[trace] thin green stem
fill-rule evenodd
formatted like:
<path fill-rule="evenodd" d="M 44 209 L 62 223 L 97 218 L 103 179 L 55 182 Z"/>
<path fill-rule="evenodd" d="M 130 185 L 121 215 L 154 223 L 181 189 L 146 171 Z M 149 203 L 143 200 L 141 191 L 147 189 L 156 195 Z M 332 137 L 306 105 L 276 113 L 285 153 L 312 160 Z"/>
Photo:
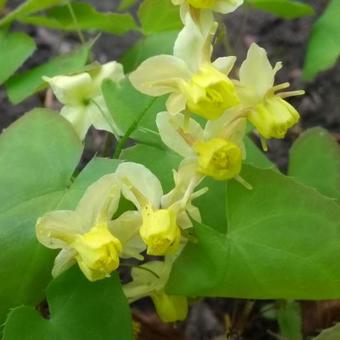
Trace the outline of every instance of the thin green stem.
<path fill-rule="evenodd" d="M 145 115 L 150 108 L 154 103 L 157 98 L 154 98 L 149 104 L 141 113 L 137 118 L 130 126 L 124 135 L 119 141 L 117 145 L 114 153 L 113 158 L 119 158 L 122 151 L 130 136 L 136 129 L 141 120 Z"/>
<path fill-rule="evenodd" d="M 83 34 L 80 28 L 80 26 L 77 18 L 71 3 L 70 1 L 67 1 L 67 6 L 73 21 L 76 27 L 79 38 L 82 44 L 85 44 L 86 42 Z"/>

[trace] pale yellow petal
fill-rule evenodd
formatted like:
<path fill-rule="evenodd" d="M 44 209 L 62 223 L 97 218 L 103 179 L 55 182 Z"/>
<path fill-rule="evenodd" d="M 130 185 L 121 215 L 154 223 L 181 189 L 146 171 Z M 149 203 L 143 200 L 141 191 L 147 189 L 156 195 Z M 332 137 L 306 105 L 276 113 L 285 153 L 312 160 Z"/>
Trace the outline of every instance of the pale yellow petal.
<path fill-rule="evenodd" d="M 258 44 L 253 43 L 249 48 L 246 60 L 242 64 L 240 70 L 240 80 L 242 85 L 250 89 L 254 92 L 259 100 L 261 100 L 268 90 L 273 87 L 274 81 L 275 71 L 269 61 L 267 56 L 267 52 L 262 48 L 257 45 Z"/>
<path fill-rule="evenodd" d="M 129 258 L 133 257 L 139 260 L 143 260 L 143 256 L 139 255 L 146 249 L 146 247 L 139 234 L 139 230 L 142 223 L 142 219 L 140 213 L 136 211 L 127 211 L 120 216 L 114 220 L 109 223 L 109 228 L 113 235 L 119 239 L 123 247 L 122 251 L 120 254 L 120 258 Z"/>
<path fill-rule="evenodd" d="M 112 218 L 118 207 L 120 196 L 120 185 L 115 174 L 109 174 L 102 177 L 91 185 L 85 192 L 76 209 L 77 213 L 81 215 L 86 224 L 86 232 L 88 230 L 97 224 L 106 223 Z"/>
<path fill-rule="evenodd" d="M 55 95 L 60 102 L 67 105 L 82 105 L 86 100 L 92 96 L 93 90 L 93 84 L 91 76 L 87 73 L 82 73 L 77 75 L 71 76 L 56 76 L 51 78 L 47 77 L 43 77 L 44 80 L 49 83 Z"/>
<path fill-rule="evenodd" d="M 243 0 L 217 0 L 215 5 L 213 9 L 214 9 L 214 11 L 224 14 L 230 13 L 234 11 L 243 4 Z"/>
<path fill-rule="evenodd" d="M 83 218 L 77 212 L 65 210 L 55 211 L 49 212 L 44 215 L 38 219 L 36 226 L 36 234 L 38 241 L 48 248 L 54 249 L 63 248 L 67 248 L 74 239 L 77 234 L 81 234 L 85 229 L 85 224 Z"/>
<path fill-rule="evenodd" d="M 197 72 L 201 64 L 210 61 L 212 51 L 211 40 L 214 33 L 215 33 L 216 27 L 212 13 L 209 11 L 201 11 L 198 19 L 194 20 L 189 10 L 185 16 L 184 23 L 184 27 L 180 32 L 174 44 L 174 55 L 184 61 L 190 68 L 191 72 Z"/>
<path fill-rule="evenodd" d="M 116 171 L 116 175 L 117 175 L 121 182 L 122 188 L 122 193 L 124 197 L 134 203 L 139 210 L 143 204 L 147 201 L 151 203 L 154 208 L 159 208 L 160 202 L 163 192 L 161 184 L 157 177 L 148 169 L 143 165 L 131 162 L 126 162 L 119 165 Z M 142 195 L 142 199 L 138 196 Z M 144 202 L 140 201 L 144 200 Z"/>
<path fill-rule="evenodd" d="M 184 115 L 182 114 L 171 115 L 166 112 L 162 112 L 157 115 L 156 122 L 162 141 L 171 149 L 183 157 L 189 157 L 195 155 L 190 142 L 203 138 L 203 130 L 199 124 L 194 120 L 190 119 L 187 129 L 184 129 Z M 186 134 L 188 137 L 186 138 Z"/>
<path fill-rule="evenodd" d="M 160 96 L 169 93 L 178 91 L 179 85 L 184 81 L 190 79 L 191 74 L 187 66 L 183 60 L 170 55 L 158 55 L 150 58 L 141 63 L 141 64 L 135 71 L 131 73 L 129 79 L 134 87 L 141 92 L 153 96 Z"/>
<path fill-rule="evenodd" d="M 228 75 L 231 71 L 236 61 L 236 57 L 234 56 L 229 56 L 227 57 L 221 57 L 216 59 L 212 64 L 217 70 L 226 75 Z"/>
<path fill-rule="evenodd" d="M 185 110 L 186 106 L 186 100 L 183 94 L 181 93 L 171 93 L 166 102 L 166 107 L 168 112 L 172 114 L 176 114 L 181 112 Z"/>
<path fill-rule="evenodd" d="M 52 271 L 52 276 L 55 277 L 59 276 L 61 274 L 67 270 L 76 263 L 76 261 L 75 257 L 77 253 L 74 249 L 62 249 L 56 257 L 54 263 L 54 265 Z"/>
<path fill-rule="evenodd" d="M 121 64 L 115 61 L 112 61 L 102 65 L 93 77 L 93 85 L 98 96 L 101 92 L 101 87 L 104 80 L 108 79 L 113 81 L 117 83 L 118 82 L 125 78 L 123 67 Z"/>

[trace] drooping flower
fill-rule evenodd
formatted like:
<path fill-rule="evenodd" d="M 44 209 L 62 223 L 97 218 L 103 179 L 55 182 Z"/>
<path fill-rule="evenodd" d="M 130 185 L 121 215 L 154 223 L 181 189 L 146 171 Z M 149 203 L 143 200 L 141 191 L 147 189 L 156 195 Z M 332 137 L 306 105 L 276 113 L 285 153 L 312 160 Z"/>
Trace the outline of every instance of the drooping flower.
<path fill-rule="evenodd" d="M 190 220 L 183 218 L 183 214 L 185 215 L 187 210 L 192 210 L 191 203 L 191 197 L 195 188 L 195 177 L 185 189 L 182 195 L 175 195 L 170 199 L 166 199 L 166 204 L 162 204 L 163 194 L 162 186 L 156 176 L 149 170 L 142 165 L 135 163 L 127 162 L 119 165 L 117 169 L 116 173 L 122 184 L 122 194 L 136 206 L 141 218 L 140 235 L 147 247 L 147 253 L 150 255 L 164 255 L 174 253 L 178 250 L 182 237 L 181 229 L 192 226 Z"/>
<path fill-rule="evenodd" d="M 196 25 L 191 16 L 187 14 L 185 27 L 179 34 L 174 47 L 174 55 L 161 55 L 152 57 L 143 62 L 130 76 L 131 84 L 141 92 L 151 96 L 170 95 L 166 103 L 167 111 L 172 114 L 187 111 L 208 119 L 218 119 L 227 109 L 239 104 L 239 100 L 233 83 L 228 76 L 235 62 L 235 57 L 218 58 L 211 64 L 211 56 L 212 50 L 211 39 L 216 29 L 215 23 L 209 21 L 200 27 Z"/>
<path fill-rule="evenodd" d="M 182 128 L 184 118 L 182 114 L 172 115 L 166 112 L 162 112 L 157 115 L 156 121 L 162 141 L 170 148 L 183 157 L 188 162 L 193 162 L 196 172 L 203 176 L 209 176 L 217 180 L 227 180 L 238 176 L 241 170 L 242 161 L 245 157 L 245 153 L 242 140 L 245 134 L 246 119 L 236 111 L 230 110 L 218 119 L 207 123 L 204 129 L 194 120 L 190 118 L 186 131 Z"/>
<path fill-rule="evenodd" d="M 110 275 L 119 265 L 119 258 L 123 253 L 138 257 L 137 249 L 134 241 L 130 249 L 129 241 L 134 240 L 133 230 L 138 235 L 138 229 L 136 229 L 136 218 L 130 224 L 130 230 L 123 229 L 119 220 L 112 225 L 112 217 L 118 207 L 121 187 L 115 175 L 111 174 L 103 177 L 90 186 L 86 191 L 74 211 L 68 210 L 59 210 L 46 213 L 45 215 L 38 219 L 36 227 L 36 234 L 39 241 L 45 246 L 52 249 L 61 249 L 55 260 L 52 275 L 56 276 L 66 270 L 77 262 L 84 275 L 91 281 L 100 280 Z M 137 228 L 141 220 L 137 219 Z"/>
<path fill-rule="evenodd" d="M 175 257 L 173 256 L 166 256 L 165 261 L 155 261 L 149 262 L 138 267 L 133 267 L 131 274 L 133 280 L 123 286 L 123 290 L 129 301 L 131 303 L 144 297 L 150 296 L 155 306 L 157 313 L 163 322 L 172 322 L 185 319 L 188 312 L 188 305 L 187 298 L 183 296 L 179 296 L 169 295 L 165 293 L 165 286 L 168 280 Z"/>
<path fill-rule="evenodd" d="M 284 138 L 288 130 L 299 121 L 300 116 L 296 109 L 284 99 L 288 97 L 305 94 L 303 90 L 287 92 L 276 92 L 289 87 L 289 83 L 280 84 L 275 86 L 274 83 L 275 74 L 282 68 L 282 63 L 277 63 L 273 68 L 268 59 L 266 51 L 253 42 L 249 49 L 247 57 L 241 66 L 239 75 L 240 81 L 237 86 L 238 92 L 243 108 L 248 114 L 248 119 L 254 126 L 262 137 L 266 139 L 275 138 Z"/>
<path fill-rule="evenodd" d="M 89 128 L 93 125 L 96 129 L 103 130 L 116 134 L 118 134 L 119 131 L 106 105 L 101 89 L 102 82 L 107 79 L 118 82 L 124 78 L 124 74 L 122 65 L 116 62 L 109 62 L 109 63 L 95 67 L 86 72 L 69 76 L 42 77 L 47 82 L 48 82 L 57 98 L 64 105 L 61 110 L 61 115 L 69 121 L 74 127 L 81 140 L 83 140 Z"/>

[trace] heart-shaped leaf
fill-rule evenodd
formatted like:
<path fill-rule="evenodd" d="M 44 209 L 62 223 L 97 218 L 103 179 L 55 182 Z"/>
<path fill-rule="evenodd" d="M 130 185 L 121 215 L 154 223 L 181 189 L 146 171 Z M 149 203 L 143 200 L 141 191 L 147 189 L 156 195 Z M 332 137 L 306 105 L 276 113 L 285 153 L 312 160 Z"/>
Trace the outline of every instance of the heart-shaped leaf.
<path fill-rule="evenodd" d="M 215 296 L 262 299 L 328 299 L 340 297 L 340 268 L 337 263 L 340 253 L 340 207 L 335 201 L 320 194 L 315 190 L 277 172 L 272 170 L 263 170 L 245 166 L 242 174 L 253 187 L 250 191 L 235 182 L 228 182 L 227 203 L 226 211 L 228 224 L 226 232 L 218 232 L 214 228 L 199 224 L 195 228 L 198 240 L 198 244 L 189 244 L 177 261 L 171 275 L 168 290 L 172 294 L 195 296 Z"/>
<path fill-rule="evenodd" d="M 132 322 L 128 303 L 122 291 L 118 275 L 114 273 L 110 278 L 93 283 L 89 282 L 78 269 L 74 268 L 65 273 L 50 284 L 47 290 L 47 296 L 50 315 L 48 320 L 42 318 L 34 308 L 25 306 L 18 307 L 11 311 L 6 322 L 3 340 L 28 340 L 32 339 L 49 340 L 61 339 L 66 340 L 96 340 L 107 339 L 132 340 Z"/>

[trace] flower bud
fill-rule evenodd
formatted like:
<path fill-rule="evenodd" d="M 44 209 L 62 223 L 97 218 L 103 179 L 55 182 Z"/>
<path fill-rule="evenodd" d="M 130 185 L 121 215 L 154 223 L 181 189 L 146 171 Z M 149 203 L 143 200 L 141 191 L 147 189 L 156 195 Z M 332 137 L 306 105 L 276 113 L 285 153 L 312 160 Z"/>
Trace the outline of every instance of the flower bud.
<path fill-rule="evenodd" d="M 241 169 L 242 161 L 242 153 L 240 148 L 235 144 L 221 138 L 214 138 L 207 141 L 199 141 L 194 144 L 194 150 L 196 151 L 198 158 L 198 171 L 204 175 L 209 176 L 217 180 L 228 180 L 238 175 Z"/>
<path fill-rule="evenodd" d="M 209 120 L 216 119 L 222 115 L 227 109 L 239 104 L 239 99 L 236 93 L 235 87 L 231 80 L 225 75 L 210 65 L 206 64 L 201 67 L 198 73 L 194 74 L 190 81 L 183 86 L 183 92 L 187 101 L 187 109 L 192 112 Z"/>
<path fill-rule="evenodd" d="M 147 246 L 147 254 L 159 256 L 165 255 L 171 253 L 176 250 L 179 245 L 181 235 L 180 230 L 176 223 L 176 213 L 170 209 L 165 209 L 153 210 L 151 206 L 147 204 L 142 211 L 143 223 L 140 229 L 140 234 Z"/>
<path fill-rule="evenodd" d="M 163 290 L 159 292 L 154 292 L 151 296 L 152 300 L 154 304 L 158 315 L 163 322 L 173 322 L 183 320 L 187 317 L 188 311 L 188 305 L 187 298 L 183 296 L 179 296 L 169 295 L 165 294 Z"/>
<path fill-rule="evenodd" d="M 102 279 L 110 275 L 119 265 L 119 259 L 118 255 L 122 248 L 120 241 L 110 233 L 106 225 L 96 225 L 88 232 L 82 235 L 77 235 L 76 239 L 71 245 L 77 252 L 76 258 L 80 268 L 90 281 L 94 281 Z"/>
<path fill-rule="evenodd" d="M 293 106 L 279 96 L 271 96 L 256 106 L 256 108 L 250 112 L 248 117 L 250 122 L 251 122 L 262 136 L 267 139 L 274 138 L 284 138 L 289 128 L 296 124 L 300 118 L 299 114 Z"/>

